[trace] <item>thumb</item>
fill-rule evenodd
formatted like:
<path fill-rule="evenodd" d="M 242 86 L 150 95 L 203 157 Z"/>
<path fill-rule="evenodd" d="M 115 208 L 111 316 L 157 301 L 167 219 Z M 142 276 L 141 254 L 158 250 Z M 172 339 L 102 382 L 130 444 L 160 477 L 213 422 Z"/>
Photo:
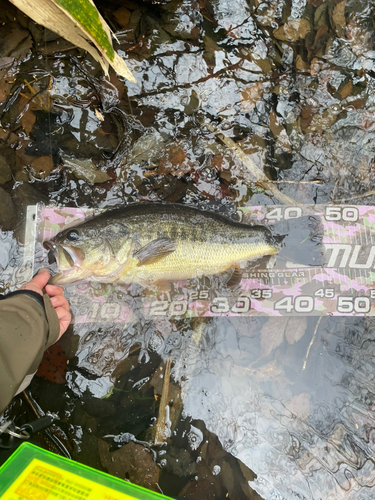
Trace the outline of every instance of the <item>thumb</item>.
<path fill-rule="evenodd" d="M 21 287 L 21 289 L 32 289 L 36 288 L 41 290 L 42 291 L 48 282 L 50 278 L 50 273 L 47 269 L 43 268 L 39 270 L 37 275 L 33 277 L 33 279 L 29 282 Z"/>

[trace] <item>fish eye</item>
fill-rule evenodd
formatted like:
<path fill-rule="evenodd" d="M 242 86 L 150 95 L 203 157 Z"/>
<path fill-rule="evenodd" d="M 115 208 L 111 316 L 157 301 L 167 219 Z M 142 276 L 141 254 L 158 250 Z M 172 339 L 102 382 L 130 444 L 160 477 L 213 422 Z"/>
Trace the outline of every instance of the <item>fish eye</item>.
<path fill-rule="evenodd" d="M 67 239 L 70 241 L 75 241 L 79 240 L 79 232 L 77 230 L 73 229 L 69 231 L 68 231 L 67 235 Z"/>

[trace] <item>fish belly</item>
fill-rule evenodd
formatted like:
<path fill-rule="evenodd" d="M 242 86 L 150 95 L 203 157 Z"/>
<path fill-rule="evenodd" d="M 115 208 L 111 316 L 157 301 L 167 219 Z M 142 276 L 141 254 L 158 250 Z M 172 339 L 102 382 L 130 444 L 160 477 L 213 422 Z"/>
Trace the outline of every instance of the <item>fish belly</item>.
<path fill-rule="evenodd" d="M 238 263 L 258 258 L 262 256 L 276 253 L 276 249 L 270 245 L 216 244 L 208 244 L 204 245 L 190 242 L 189 243 L 179 244 L 175 251 L 170 254 L 151 264 L 138 266 L 138 262 L 135 258 L 132 266 L 127 266 L 126 272 L 124 272 L 118 280 L 125 283 L 139 283 L 163 280 L 170 281 L 191 279 L 195 277 L 212 275 L 222 273 Z"/>

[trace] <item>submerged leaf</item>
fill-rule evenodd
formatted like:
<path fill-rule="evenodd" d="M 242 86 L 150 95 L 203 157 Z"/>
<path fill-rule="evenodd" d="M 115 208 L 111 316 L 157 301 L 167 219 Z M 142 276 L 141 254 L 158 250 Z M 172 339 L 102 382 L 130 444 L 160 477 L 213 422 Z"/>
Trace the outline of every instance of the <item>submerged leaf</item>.
<path fill-rule="evenodd" d="M 262 357 L 266 357 L 283 342 L 285 329 L 289 318 L 281 317 L 271 317 L 263 326 L 260 333 L 261 355 Z"/>
<path fill-rule="evenodd" d="M 256 82 L 250 87 L 246 88 L 242 91 L 241 110 L 245 112 L 252 111 L 255 107 L 255 106 L 260 100 L 262 96 L 263 92 L 263 82 Z"/>
<path fill-rule="evenodd" d="M 107 173 L 97 169 L 97 168 L 91 159 L 74 159 L 65 157 L 63 160 L 65 166 L 69 168 L 74 174 L 77 178 L 88 182 L 95 183 L 102 183 L 112 179 Z"/>
<path fill-rule="evenodd" d="M 346 0 L 343 0 L 343 1 L 337 4 L 334 8 L 332 14 L 332 20 L 335 27 L 336 32 L 338 36 L 342 36 L 344 34 L 344 30 L 346 26 L 345 12 Z"/>
<path fill-rule="evenodd" d="M 311 26 L 308 20 L 304 19 L 295 19 L 276 29 L 273 33 L 274 37 L 282 41 L 287 41 L 294 42 L 300 39 L 304 39 L 311 30 Z"/>
<path fill-rule="evenodd" d="M 310 399 L 310 395 L 306 393 L 302 393 L 292 397 L 285 405 L 288 410 L 298 418 L 302 420 L 307 420 L 310 414 L 310 407 L 309 403 Z"/>
<path fill-rule="evenodd" d="M 289 318 L 288 324 L 286 326 L 285 335 L 287 342 L 291 345 L 299 341 L 305 333 L 307 328 L 307 321 L 306 317 L 298 317 L 294 318 Z"/>
<path fill-rule="evenodd" d="M 59 343 L 56 343 L 49 347 L 45 352 L 43 358 L 39 367 L 36 373 L 36 376 L 48 381 L 58 384 L 65 384 L 66 381 L 65 374 L 66 376 L 67 360 L 65 353 Z"/>

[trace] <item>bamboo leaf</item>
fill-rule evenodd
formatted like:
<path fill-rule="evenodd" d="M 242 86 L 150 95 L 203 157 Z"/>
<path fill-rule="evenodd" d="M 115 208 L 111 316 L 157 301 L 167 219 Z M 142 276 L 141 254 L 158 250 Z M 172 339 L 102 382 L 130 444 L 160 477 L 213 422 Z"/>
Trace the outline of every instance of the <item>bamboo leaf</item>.
<path fill-rule="evenodd" d="M 35 0 L 31 2 L 28 0 L 10 0 L 13 4 L 37 23 L 42 25 L 61 36 L 70 42 L 84 49 L 95 59 L 100 63 L 105 74 L 108 75 L 108 70 L 110 64 L 116 72 L 133 82 L 137 82 L 134 77 L 124 62 L 113 49 L 109 27 L 99 13 L 92 0 Z"/>

